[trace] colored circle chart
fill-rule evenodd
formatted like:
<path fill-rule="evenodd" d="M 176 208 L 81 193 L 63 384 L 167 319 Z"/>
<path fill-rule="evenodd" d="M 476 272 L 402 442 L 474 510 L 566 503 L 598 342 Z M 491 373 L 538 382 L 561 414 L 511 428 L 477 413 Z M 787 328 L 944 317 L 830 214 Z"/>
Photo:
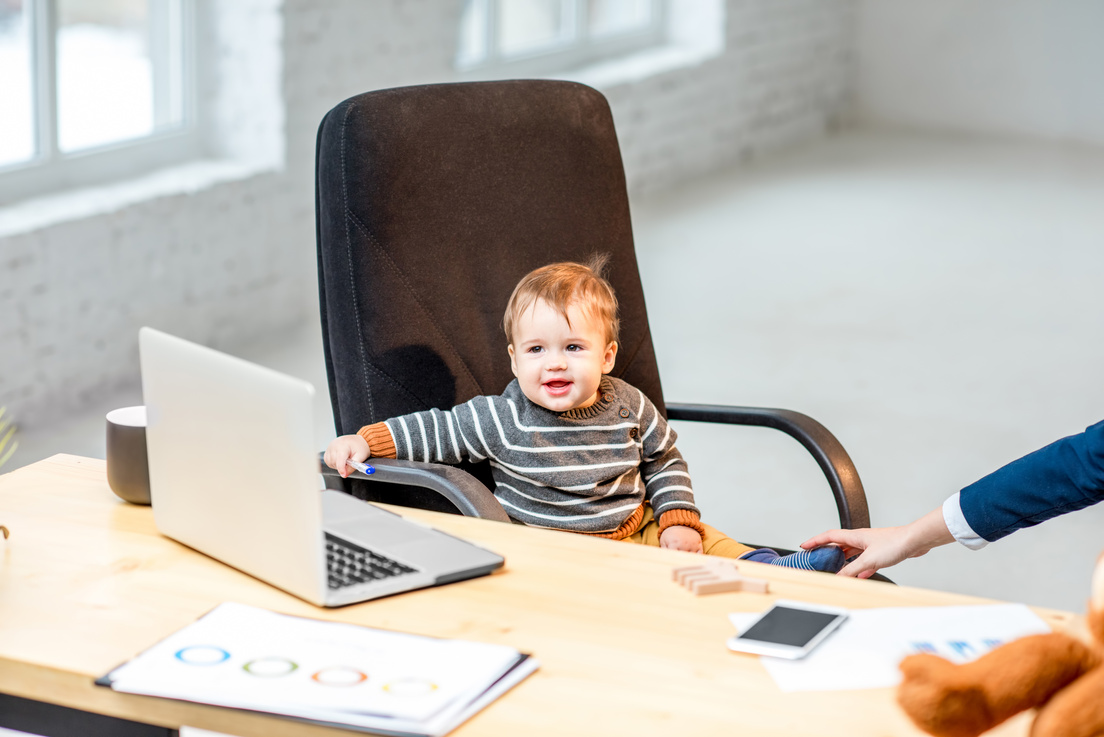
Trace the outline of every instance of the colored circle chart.
<path fill-rule="evenodd" d="M 405 697 L 422 697 L 427 695 L 438 689 L 438 685 L 424 678 L 412 677 L 408 677 L 389 682 L 382 687 L 383 691 L 394 696 Z"/>
<path fill-rule="evenodd" d="M 286 676 L 299 668 L 298 664 L 288 659 L 280 657 L 264 657 L 252 660 L 244 664 L 241 668 L 251 675 L 259 677 L 272 678 Z"/>
<path fill-rule="evenodd" d="M 207 645 L 195 645 L 183 648 L 175 653 L 175 657 L 182 662 L 191 665 L 208 666 L 221 664 L 230 658 L 229 652 L 219 647 Z"/>
<path fill-rule="evenodd" d="M 335 666 L 322 669 L 310 676 L 314 681 L 324 686 L 343 687 L 355 686 L 367 680 L 368 676 L 357 669 L 346 666 Z"/>

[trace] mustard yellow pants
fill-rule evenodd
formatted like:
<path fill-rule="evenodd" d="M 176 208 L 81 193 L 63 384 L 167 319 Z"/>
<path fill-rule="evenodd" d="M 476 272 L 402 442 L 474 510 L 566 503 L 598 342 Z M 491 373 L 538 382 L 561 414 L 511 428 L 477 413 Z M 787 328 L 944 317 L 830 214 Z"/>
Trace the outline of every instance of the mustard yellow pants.
<path fill-rule="evenodd" d="M 705 554 L 729 558 L 738 558 L 754 549 L 735 541 L 709 525 L 702 524 L 705 530 L 703 537 L 703 549 Z M 659 526 L 653 515 L 652 507 L 646 506 L 644 513 L 644 517 L 640 528 L 632 535 L 623 539 L 624 541 L 659 547 Z"/>

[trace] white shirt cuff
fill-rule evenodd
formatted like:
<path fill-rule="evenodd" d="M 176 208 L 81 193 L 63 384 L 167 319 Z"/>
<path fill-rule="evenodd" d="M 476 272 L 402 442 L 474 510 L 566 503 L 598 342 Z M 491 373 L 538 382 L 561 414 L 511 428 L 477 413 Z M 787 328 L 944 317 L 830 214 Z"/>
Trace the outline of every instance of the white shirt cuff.
<path fill-rule="evenodd" d="M 962 513 L 960 502 L 960 493 L 956 492 L 943 503 L 942 510 L 944 520 L 949 530 L 957 542 L 973 550 L 981 549 L 990 543 L 981 537 L 972 529 Z"/>

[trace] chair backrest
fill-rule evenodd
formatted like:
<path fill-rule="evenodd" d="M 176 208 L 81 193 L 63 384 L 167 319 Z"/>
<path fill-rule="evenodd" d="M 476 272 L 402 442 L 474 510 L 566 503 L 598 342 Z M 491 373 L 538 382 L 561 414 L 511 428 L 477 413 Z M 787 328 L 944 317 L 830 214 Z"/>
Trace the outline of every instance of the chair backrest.
<path fill-rule="evenodd" d="M 622 328 L 619 354 L 613 373 L 641 389 L 663 410 L 663 398 L 634 251 L 624 172 L 611 114 L 604 96 L 587 86 L 559 81 L 503 81 L 416 86 L 371 92 L 348 99 L 326 114 L 318 132 L 316 195 L 319 284 L 325 357 L 337 433 L 352 433 L 364 425 L 429 407 L 449 408 L 479 394 L 500 394 L 512 378 L 501 321 L 506 303 L 517 281 L 532 269 L 554 261 L 583 261 L 598 251 L 611 254 L 609 277 L 619 297 Z"/>

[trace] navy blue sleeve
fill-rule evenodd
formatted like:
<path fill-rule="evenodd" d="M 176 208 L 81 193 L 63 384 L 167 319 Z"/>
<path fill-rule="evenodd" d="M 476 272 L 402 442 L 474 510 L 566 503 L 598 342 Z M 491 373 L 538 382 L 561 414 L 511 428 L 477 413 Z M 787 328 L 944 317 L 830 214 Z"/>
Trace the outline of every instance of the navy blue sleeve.
<path fill-rule="evenodd" d="M 1011 463 L 965 488 L 959 493 L 962 513 L 972 529 L 985 540 L 994 541 L 1022 528 L 1032 526 L 1051 518 L 1087 507 L 1104 500 L 1104 420 L 1087 428 L 1085 432 L 1062 439 Z"/>

